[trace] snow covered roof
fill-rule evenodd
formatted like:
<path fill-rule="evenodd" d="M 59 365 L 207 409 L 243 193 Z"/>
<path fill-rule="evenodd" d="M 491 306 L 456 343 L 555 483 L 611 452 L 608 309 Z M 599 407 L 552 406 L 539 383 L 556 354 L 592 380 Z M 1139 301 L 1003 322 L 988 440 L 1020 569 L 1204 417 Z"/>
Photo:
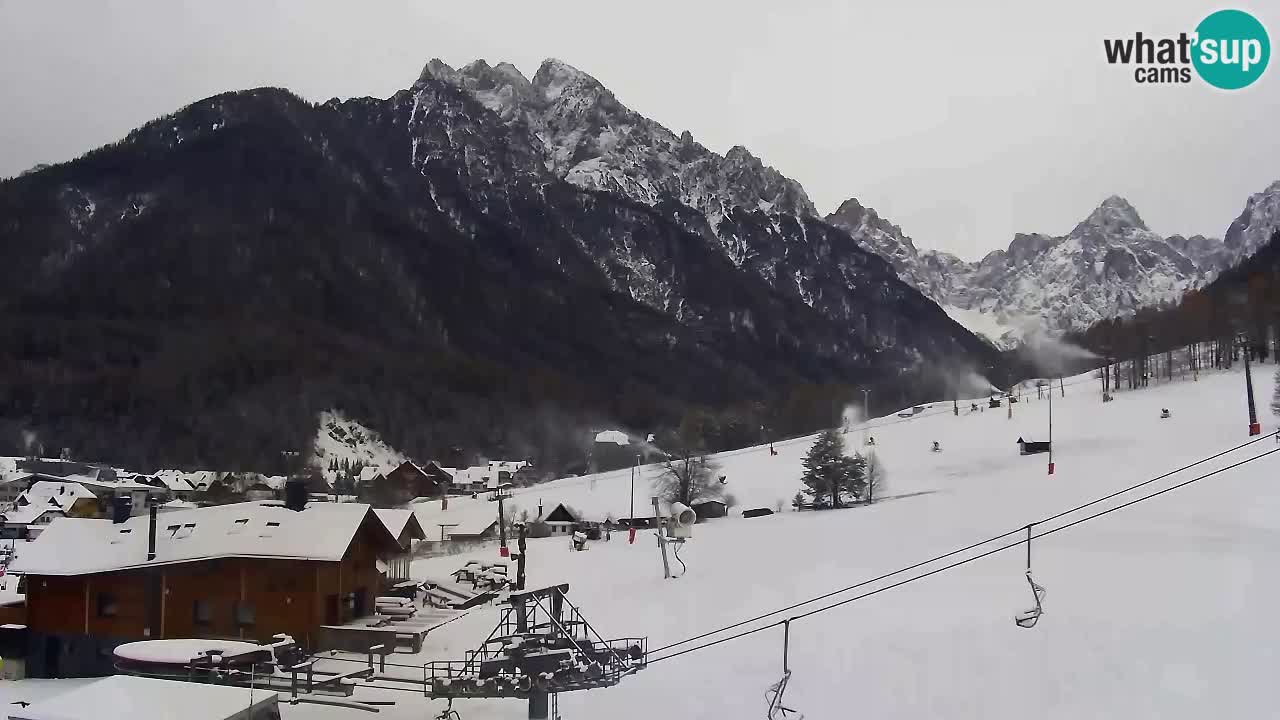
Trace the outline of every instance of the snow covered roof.
<path fill-rule="evenodd" d="M 224 659 L 261 651 L 264 647 L 255 643 L 239 641 L 186 638 L 174 639 L 137 641 L 123 644 L 116 647 L 113 653 L 118 658 L 144 663 L 186 665 L 194 658 L 201 657 L 212 651 L 219 651 Z"/>
<path fill-rule="evenodd" d="M 215 480 L 219 479 L 219 473 L 215 471 L 204 470 L 187 473 L 184 477 L 187 483 L 193 488 L 197 490 L 205 490 Z"/>
<path fill-rule="evenodd" d="M 375 466 L 366 466 L 361 469 L 357 477 L 357 482 L 362 483 L 371 483 L 377 475 L 384 474 L 382 468 Z"/>
<path fill-rule="evenodd" d="M 67 518 L 55 519 L 34 542 L 29 543 L 12 567 L 13 571 L 47 575 L 79 575 L 160 564 L 187 562 L 224 557 L 250 557 L 339 561 L 371 509 L 368 505 L 353 503 L 310 503 L 301 511 L 293 511 L 274 501 L 260 501 L 167 512 L 159 517 L 155 561 L 146 561 L 149 517 L 144 514 L 115 525 L 108 520 Z M 388 546 L 395 544 L 395 537 L 387 537 Z"/>
<path fill-rule="evenodd" d="M 63 509 L 55 504 L 42 503 L 38 504 L 34 503 L 16 507 L 0 515 L 4 522 L 11 525 L 29 525 L 46 513 L 55 513 L 59 515 L 65 515 Z"/>
<path fill-rule="evenodd" d="M 613 443 L 622 446 L 628 445 L 630 441 L 627 435 L 621 431 L 611 430 L 598 432 L 595 437 L 595 442 L 600 443 Z"/>
<path fill-rule="evenodd" d="M 455 471 L 455 469 L 442 466 L 437 461 L 431 460 L 421 467 L 423 471 L 432 474 L 436 471 L 443 472 L 451 477 Z"/>
<path fill-rule="evenodd" d="M 485 466 L 474 466 L 468 468 L 456 470 L 453 474 L 453 483 L 456 485 L 471 485 L 486 482 L 488 468 Z"/>
<path fill-rule="evenodd" d="M 496 478 L 499 472 L 507 472 L 513 475 L 523 468 L 530 464 L 526 461 L 489 461 L 489 469 L 491 476 Z"/>
<path fill-rule="evenodd" d="M 411 521 L 416 528 L 419 532 L 414 537 L 421 539 L 425 537 L 412 509 L 375 509 L 374 513 L 387 529 L 393 537 L 399 538 Z"/>
<path fill-rule="evenodd" d="M 451 537 L 456 536 L 478 536 L 486 532 L 497 524 L 496 514 L 494 517 L 471 517 L 463 520 L 454 526 L 445 528 L 446 534 Z"/>
<path fill-rule="evenodd" d="M 66 477 L 64 481 L 78 483 L 86 489 L 92 491 L 152 491 L 156 487 L 138 482 L 123 480 L 100 480 L 95 477 L 70 475 Z"/>
<path fill-rule="evenodd" d="M 251 693 L 245 688 L 207 684 L 199 684 L 126 675 L 113 675 L 25 707 L 14 706 L 6 711 L 10 720 L 76 720 L 90 715 L 98 720 L 225 720 L 250 717 L 249 709 L 278 703 L 278 695 L 274 692 L 258 689 Z"/>
<path fill-rule="evenodd" d="M 65 510 L 79 498 L 96 499 L 96 495 L 79 483 L 42 480 L 36 482 L 19 496 L 18 502 L 21 506 L 24 500 L 31 505 L 42 507 L 55 507 Z"/>
<path fill-rule="evenodd" d="M 153 475 L 171 491 L 180 492 L 191 491 L 195 489 L 194 485 L 190 482 L 189 475 L 179 470 L 162 470 Z"/>

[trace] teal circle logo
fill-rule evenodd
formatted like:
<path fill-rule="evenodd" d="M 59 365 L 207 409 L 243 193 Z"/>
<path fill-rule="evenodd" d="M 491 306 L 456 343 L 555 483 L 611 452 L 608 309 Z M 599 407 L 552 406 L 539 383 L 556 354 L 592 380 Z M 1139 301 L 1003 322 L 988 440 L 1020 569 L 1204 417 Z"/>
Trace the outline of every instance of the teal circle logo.
<path fill-rule="evenodd" d="M 1196 71 L 1204 81 L 1219 89 L 1234 90 L 1249 86 L 1261 76 L 1268 64 L 1270 53 L 1269 37 L 1263 25 L 1251 15 L 1243 11 L 1231 9 L 1217 11 L 1204 18 L 1196 28 L 1197 38 L 1192 60 Z"/>

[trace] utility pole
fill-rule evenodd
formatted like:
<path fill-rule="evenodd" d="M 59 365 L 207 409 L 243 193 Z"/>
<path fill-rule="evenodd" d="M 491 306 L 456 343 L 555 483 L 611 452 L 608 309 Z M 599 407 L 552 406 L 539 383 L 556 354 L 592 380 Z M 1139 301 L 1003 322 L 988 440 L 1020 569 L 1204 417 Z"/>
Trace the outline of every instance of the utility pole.
<path fill-rule="evenodd" d="M 498 519 L 500 542 L 500 556 L 505 558 L 509 556 L 509 549 L 507 545 L 507 539 L 504 509 L 504 496 L 500 487 L 497 491 L 498 503 Z"/>
<path fill-rule="evenodd" d="M 655 518 L 657 525 L 657 532 L 658 542 L 662 557 L 664 569 L 664 579 L 670 579 L 670 570 L 669 563 L 666 551 L 664 527 L 665 523 L 661 517 L 659 505 L 659 498 L 655 496 L 651 498 Z"/>
<path fill-rule="evenodd" d="M 631 469 L 630 517 L 628 522 L 629 528 L 628 539 L 629 537 L 629 544 L 633 544 L 635 539 L 635 514 L 634 509 L 636 476 L 639 470 L 641 456 L 637 452 L 635 465 Z"/>
<path fill-rule="evenodd" d="M 1048 395 L 1049 408 L 1048 411 L 1048 423 L 1049 445 L 1048 470 L 1048 475 L 1053 475 L 1055 468 L 1053 457 L 1053 437 L 1052 408 L 1052 400 L 1051 383 Z"/>
<path fill-rule="evenodd" d="M 863 441 L 864 447 L 867 443 L 868 437 L 869 411 L 869 389 L 862 389 L 862 393 L 864 394 L 864 407 L 863 430 Z"/>
<path fill-rule="evenodd" d="M 1260 424 L 1257 419 L 1257 415 L 1251 375 L 1250 355 L 1247 335 L 1241 337 L 1241 346 L 1244 354 L 1247 402 L 1249 418 L 1249 436 L 1261 435 Z"/>
<path fill-rule="evenodd" d="M 521 522 L 516 524 L 518 550 L 516 580 L 516 590 L 520 591 L 525 589 L 526 576 L 526 543 L 527 529 L 525 523 Z"/>

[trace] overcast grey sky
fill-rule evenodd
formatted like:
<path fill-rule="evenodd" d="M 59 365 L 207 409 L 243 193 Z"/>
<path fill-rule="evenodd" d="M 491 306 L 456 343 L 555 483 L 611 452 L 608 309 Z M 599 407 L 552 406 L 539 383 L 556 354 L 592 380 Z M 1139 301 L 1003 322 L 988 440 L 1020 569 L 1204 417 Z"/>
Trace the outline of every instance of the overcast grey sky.
<path fill-rule="evenodd" d="M 0 176 L 14 175 L 35 164 L 67 160 L 185 104 L 222 91 L 264 85 L 284 86 L 311 100 L 368 95 L 384 97 L 411 84 L 431 56 L 457 66 L 478 58 L 512 62 L 530 77 L 545 57 L 557 57 L 599 78 L 628 106 L 721 152 L 738 143 L 802 184 L 823 213 L 853 196 L 903 227 L 918 243 L 973 258 L 1008 243 L 1014 232 L 1064 233 L 1109 194 L 1126 196 L 1156 232 L 1220 236 L 1251 194 L 1280 178 L 1280 60 L 1253 87 L 1231 94 L 1203 85 L 1139 86 L 1128 69 L 1105 65 L 1102 38 L 1189 31 L 1218 5 L 1186 0 L 1037 2 L 989 0 L 914 2 L 906 1 L 650 0 L 644 3 L 610 3 L 597 0 L 450 1 L 94 0 L 0 0 Z M 1280 35 L 1280 6 L 1253 0 L 1241 5 L 1266 24 L 1274 43 Z"/>

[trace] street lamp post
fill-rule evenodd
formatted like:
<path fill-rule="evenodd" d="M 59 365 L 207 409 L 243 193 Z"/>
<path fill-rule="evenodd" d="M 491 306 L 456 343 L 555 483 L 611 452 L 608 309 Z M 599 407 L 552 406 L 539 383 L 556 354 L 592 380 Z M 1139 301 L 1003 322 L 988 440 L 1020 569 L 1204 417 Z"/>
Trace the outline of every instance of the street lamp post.
<path fill-rule="evenodd" d="M 869 389 L 862 389 L 861 391 L 864 395 L 864 406 L 863 429 L 863 441 L 864 447 L 867 443 L 867 438 L 869 419 Z"/>
<path fill-rule="evenodd" d="M 1052 387 L 1050 381 L 1048 397 L 1048 430 L 1049 440 L 1048 475 L 1054 475 L 1055 465 L 1053 459 L 1053 445 L 1052 398 Z"/>
<path fill-rule="evenodd" d="M 1244 355 L 1247 403 L 1249 419 L 1249 436 L 1261 435 L 1260 422 L 1258 422 L 1251 375 L 1250 352 L 1247 336 L 1242 335 L 1239 342 Z"/>
<path fill-rule="evenodd" d="M 633 544 L 635 539 L 635 525 L 634 502 L 636 476 L 638 473 L 640 465 L 641 455 L 637 452 L 635 465 L 631 468 L 630 499 L 630 506 L 629 531 L 628 536 L 629 544 Z"/>

